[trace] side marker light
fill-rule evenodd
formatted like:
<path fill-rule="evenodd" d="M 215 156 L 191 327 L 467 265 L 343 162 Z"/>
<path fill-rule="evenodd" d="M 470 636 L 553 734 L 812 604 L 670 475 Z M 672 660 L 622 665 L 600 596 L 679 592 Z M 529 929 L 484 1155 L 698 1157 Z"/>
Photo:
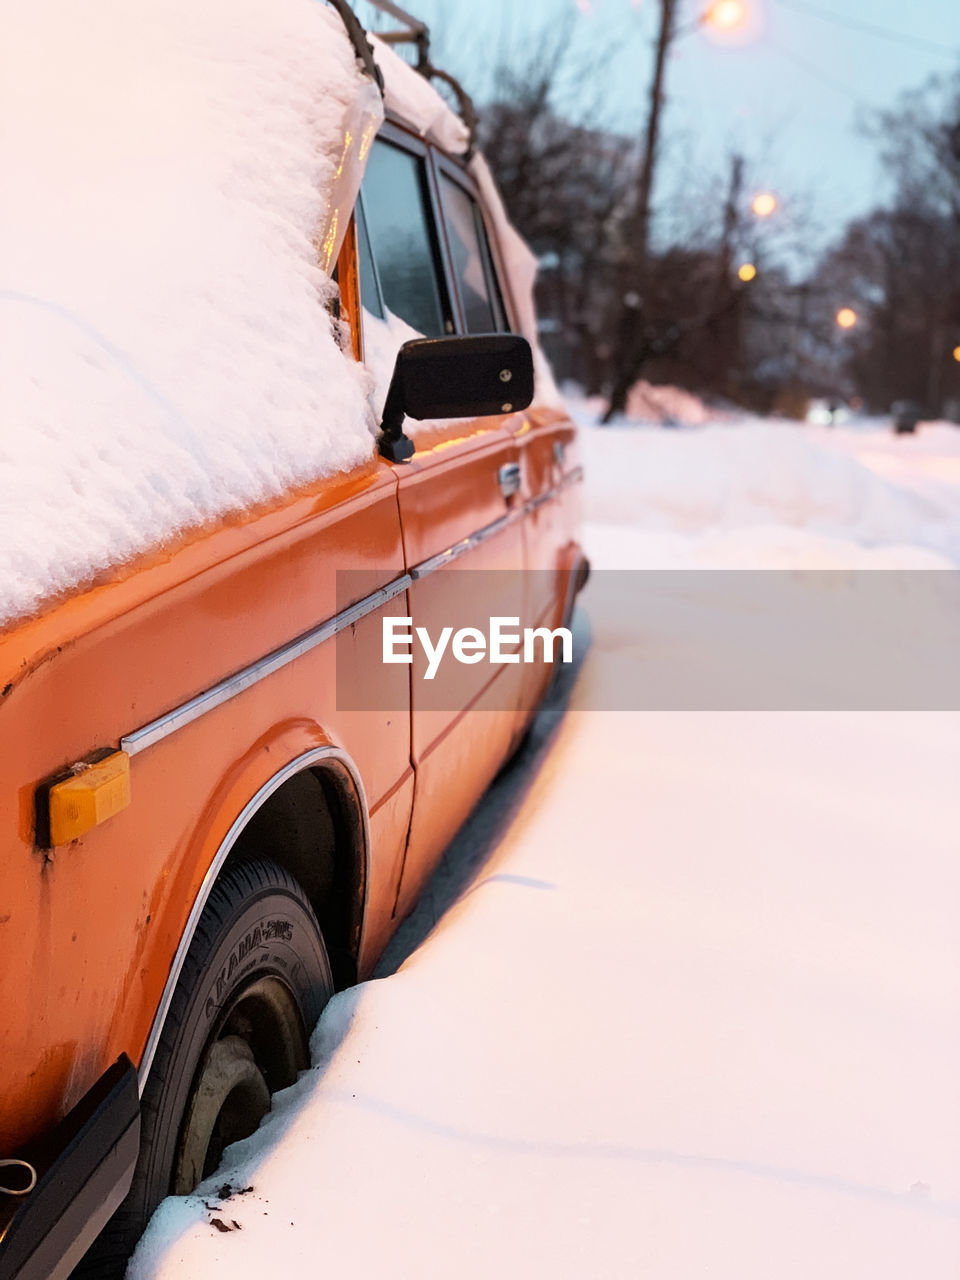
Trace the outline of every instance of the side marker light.
<path fill-rule="evenodd" d="M 126 752 L 118 751 L 94 764 L 79 767 L 75 774 L 51 787 L 49 793 L 49 821 L 50 843 L 54 847 L 67 844 L 126 808 L 130 802 L 130 760 Z"/>

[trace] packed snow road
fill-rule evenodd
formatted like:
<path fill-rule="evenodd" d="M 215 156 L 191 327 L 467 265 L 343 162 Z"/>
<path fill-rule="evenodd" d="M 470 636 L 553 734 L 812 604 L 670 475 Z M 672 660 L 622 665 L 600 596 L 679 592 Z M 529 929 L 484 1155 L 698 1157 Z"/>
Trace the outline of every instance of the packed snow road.
<path fill-rule="evenodd" d="M 313 1038 L 314 1068 L 280 1097 L 258 1135 L 229 1150 L 223 1169 L 193 1196 L 163 1203 L 130 1266 L 133 1280 L 205 1276 L 311 1275 L 340 1269 L 358 1277 L 456 1277 L 860 1278 L 956 1276 L 960 1252 L 960 859 L 957 855 L 960 715 L 952 712 L 597 712 L 589 694 L 612 641 L 593 615 L 593 644 L 578 678 L 563 684 L 518 763 L 499 779 L 469 822 L 383 964 L 384 977 L 334 998 Z M 588 548 L 599 567 L 949 568 L 960 565 L 960 433 L 943 426 L 897 441 L 885 432 L 726 424 L 682 433 L 625 428 L 586 432 Z"/>

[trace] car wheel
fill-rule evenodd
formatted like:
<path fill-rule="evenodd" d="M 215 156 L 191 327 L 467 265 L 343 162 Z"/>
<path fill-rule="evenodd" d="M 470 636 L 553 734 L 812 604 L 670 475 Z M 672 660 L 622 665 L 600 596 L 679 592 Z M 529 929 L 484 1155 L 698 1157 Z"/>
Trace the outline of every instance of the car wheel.
<path fill-rule="evenodd" d="M 250 860 L 227 868 L 212 890 L 184 962 L 141 1101 L 141 1150 L 129 1194 L 76 1271 L 72 1280 L 121 1280 L 128 1258 L 158 1204 L 167 1194 L 186 1194 L 217 1169 L 225 1146 L 253 1132 L 269 1108 L 270 1094 L 293 1083 L 309 1062 L 308 1036 L 333 991 L 331 970 L 318 922 L 302 889 L 279 865 L 266 860 Z"/>

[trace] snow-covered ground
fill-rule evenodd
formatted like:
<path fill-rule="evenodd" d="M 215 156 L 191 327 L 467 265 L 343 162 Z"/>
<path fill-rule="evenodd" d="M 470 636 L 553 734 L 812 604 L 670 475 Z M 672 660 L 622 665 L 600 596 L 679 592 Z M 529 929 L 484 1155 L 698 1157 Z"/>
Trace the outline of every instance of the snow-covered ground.
<path fill-rule="evenodd" d="M 346 1273 L 359 1277 L 719 1278 L 868 1280 L 955 1277 L 960 1263 L 960 770 L 960 715 L 952 713 L 634 713 L 591 711 L 587 691 L 607 648 L 601 616 L 581 675 L 544 714 L 521 761 L 500 778 L 455 843 L 418 911 L 395 941 L 379 979 L 334 998 L 313 1037 L 314 1068 L 279 1098 L 259 1134 L 230 1150 L 223 1170 L 194 1196 L 162 1205 L 131 1264 L 132 1280 Z M 599 567 L 954 567 L 960 565 L 960 431 L 937 426 L 905 439 L 877 430 L 732 423 L 676 432 L 627 427 L 585 431 L 589 551 Z"/>

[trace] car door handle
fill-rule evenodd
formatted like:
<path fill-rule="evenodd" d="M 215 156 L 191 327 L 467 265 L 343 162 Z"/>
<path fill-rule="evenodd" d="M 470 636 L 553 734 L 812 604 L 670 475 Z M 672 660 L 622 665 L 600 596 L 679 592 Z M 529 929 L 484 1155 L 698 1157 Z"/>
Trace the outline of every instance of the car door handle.
<path fill-rule="evenodd" d="M 498 470 L 498 482 L 502 495 L 507 498 L 517 493 L 521 486 L 521 470 L 519 462 L 511 462 L 501 466 Z"/>

